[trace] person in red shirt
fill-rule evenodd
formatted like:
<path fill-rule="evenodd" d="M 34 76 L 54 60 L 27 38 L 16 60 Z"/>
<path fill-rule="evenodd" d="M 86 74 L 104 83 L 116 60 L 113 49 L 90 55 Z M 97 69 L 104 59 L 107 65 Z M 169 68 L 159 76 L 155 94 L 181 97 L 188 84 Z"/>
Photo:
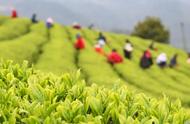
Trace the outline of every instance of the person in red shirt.
<path fill-rule="evenodd" d="M 118 54 L 116 49 L 113 49 L 111 53 L 107 56 L 108 62 L 112 65 L 117 64 L 123 62 L 123 60 L 122 56 L 121 56 Z"/>
<path fill-rule="evenodd" d="M 148 48 L 145 52 L 145 57 L 148 59 L 150 66 L 153 64 L 153 61 L 151 52 Z"/>
<path fill-rule="evenodd" d="M 142 69 L 146 69 L 150 68 L 153 63 L 152 56 L 152 55 L 149 49 L 145 51 L 144 52 L 140 60 L 140 66 Z"/>
<path fill-rule="evenodd" d="M 150 50 L 148 48 L 145 52 L 145 56 L 148 58 L 152 58 L 150 57 L 152 56 Z"/>
<path fill-rule="evenodd" d="M 75 44 L 75 48 L 78 50 L 86 48 L 85 47 L 85 41 L 81 36 L 79 33 L 77 36 L 77 40 Z"/>
<path fill-rule="evenodd" d="M 17 16 L 17 12 L 16 9 L 12 9 L 12 13 L 11 17 L 13 18 L 17 18 L 18 14 Z"/>

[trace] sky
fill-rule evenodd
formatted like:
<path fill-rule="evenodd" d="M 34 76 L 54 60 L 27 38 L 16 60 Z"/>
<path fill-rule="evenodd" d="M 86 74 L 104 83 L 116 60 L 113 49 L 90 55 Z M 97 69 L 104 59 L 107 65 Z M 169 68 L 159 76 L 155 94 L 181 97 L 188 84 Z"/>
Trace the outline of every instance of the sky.
<path fill-rule="evenodd" d="M 19 15 L 24 16 L 30 17 L 34 12 L 37 13 L 39 18 L 44 20 L 49 16 L 53 17 L 55 21 L 66 25 L 71 24 L 75 21 L 79 22 L 83 25 L 89 25 L 92 23 L 98 27 L 102 29 L 111 31 L 114 30 L 122 30 L 127 32 L 131 32 L 136 24 L 144 19 L 148 16 L 155 16 L 160 18 L 165 26 L 170 30 L 171 36 L 170 40 L 172 45 L 176 47 L 183 48 L 184 44 L 182 40 L 182 35 L 180 25 L 181 21 L 184 23 L 185 39 L 185 43 L 188 48 L 188 51 L 190 51 L 190 34 L 190 18 L 189 14 L 190 10 L 190 0 L 0 0 L 0 14 L 10 14 L 10 7 L 15 7 L 19 11 Z"/>

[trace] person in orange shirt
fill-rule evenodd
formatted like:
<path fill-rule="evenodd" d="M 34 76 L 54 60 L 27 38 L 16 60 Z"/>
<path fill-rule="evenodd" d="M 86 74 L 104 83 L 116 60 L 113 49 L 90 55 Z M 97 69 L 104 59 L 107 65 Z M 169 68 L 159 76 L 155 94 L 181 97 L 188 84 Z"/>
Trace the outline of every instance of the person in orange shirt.
<path fill-rule="evenodd" d="M 102 55 L 106 56 L 106 54 L 100 44 L 96 44 L 94 47 L 96 52 Z"/>

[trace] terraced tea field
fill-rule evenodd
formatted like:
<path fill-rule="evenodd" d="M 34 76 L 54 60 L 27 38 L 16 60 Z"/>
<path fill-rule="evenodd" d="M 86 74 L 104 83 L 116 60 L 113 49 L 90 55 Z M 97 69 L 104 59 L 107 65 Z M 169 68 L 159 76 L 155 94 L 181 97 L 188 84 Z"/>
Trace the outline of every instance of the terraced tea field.
<path fill-rule="evenodd" d="M 172 68 L 161 69 L 155 65 L 146 70 L 142 70 L 139 66 L 139 60 L 144 50 L 148 47 L 151 42 L 150 40 L 146 40 L 136 37 L 129 36 L 121 34 L 117 34 L 105 32 L 104 33 L 108 40 L 108 45 L 104 49 L 108 54 L 112 48 L 116 48 L 120 54 L 123 54 L 123 48 L 126 38 L 130 40 L 134 46 L 134 51 L 132 60 L 125 59 L 123 63 L 112 66 L 108 64 L 105 57 L 96 53 L 94 47 L 99 32 L 97 31 L 84 28 L 80 30 L 76 30 L 69 26 L 63 26 L 56 23 L 52 29 L 48 30 L 43 22 L 32 24 L 30 20 L 21 18 L 17 19 L 11 19 L 7 17 L 0 17 L 0 57 L 4 59 L 9 59 L 22 64 L 23 60 L 29 60 L 30 65 L 33 65 L 35 69 L 38 69 L 44 72 L 51 72 L 58 75 L 69 72 L 69 73 L 73 73 L 80 69 L 81 71 L 82 78 L 86 80 L 88 86 L 94 83 L 100 86 L 104 86 L 111 89 L 115 85 L 126 85 L 130 89 L 137 92 L 142 92 L 150 96 L 159 97 L 165 94 L 173 99 L 179 98 L 182 102 L 183 105 L 189 107 L 190 105 L 190 66 L 186 62 L 187 54 L 183 51 L 164 44 L 155 44 L 159 51 L 151 51 L 155 59 L 159 53 L 163 52 L 167 53 L 168 57 L 170 58 L 176 53 L 180 54 L 178 60 L 179 64 L 178 67 L 171 69 Z M 86 44 L 86 48 L 79 52 L 75 50 L 73 45 L 76 40 L 75 36 L 79 33 L 85 38 Z"/>

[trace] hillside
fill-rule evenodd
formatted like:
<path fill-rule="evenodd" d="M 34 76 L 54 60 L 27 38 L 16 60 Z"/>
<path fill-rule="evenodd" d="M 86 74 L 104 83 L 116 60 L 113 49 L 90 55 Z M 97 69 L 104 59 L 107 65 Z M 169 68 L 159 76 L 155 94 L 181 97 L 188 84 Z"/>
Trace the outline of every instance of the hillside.
<path fill-rule="evenodd" d="M 82 0 L 78 1 L 74 0 L 32 0 L 28 1 L 24 0 L 12 0 L 11 3 L 6 0 L 0 0 L 0 14 L 3 13 L 9 15 L 9 11 L 10 5 L 14 6 L 18 11 L 20 16 L 30 17 L 33 12 L 37 13 L 39 18 L 44 20 L 50 15 L 56 20 L 60 23 L 65 24 L 70 24 L 77 21 L 84 25 L 89 25 L 93 23 L 97 26 L 102 28 L 106 30 L 126 31 L 127 32 L 132 31 L 134 27 L 140 20 L 142 21 L 145 17 L 149 16 L 153 16 L 160 17 L 166 27 L 170 30 L 171 36 L 171 44 L 179 48 L 183 48 L 183 42 L 178 42 L 182 40 L 180 26 L 180 22 L 184 22 L 187 42 L 188 44 L 190 37 L 188 34 L 190 33 L 190 19 L 189 15 L 190 7 L 189 9 L 190 4 L 188 0 L 145 0 L 138 1 L 130 0 L 116 0 L 118 1 L 112 0 Z M 190 46 L 186 46 L 189 48 L 190 49 Z M 61 15 L 59 14 L 61 11 Z"/>
<path fill-rule="evenodd" d="M 179 53 L 179 66 L 173 69 L 169 68 L 161 69 L 155 65 L 147 70 L 142 70 L 139 66 L 139 61 L 140 57 L 151 41 L 140 39 L 140 38 L 123 35 L 104 32 L 104 33 L 108 39 L 109 45 L 105 49 L 106 52 L 110 52 L 112 48 L 116 48 L 123 55 L 122 49 L 126 38 L 130 39 L 135 48 L 132 61 L 126 60 L 121 64 L 111 66 L 106 62 L 106 58 L 96 53 L 93 47 L 99 32 L 87 29 L 76 30 L 68 26 L 63 26 L 56 24 L 51 30 L 47 30 L 43 22 L 36 24 L 32 24 L 30 20 L 21 18 L 13 20 L 7 17 L 0 17 L 0 57 L 4 59 L 10 59 L 21 64 L 23 60 L 28 60 L 30 64 L 33 64 L 34 68 L 46 72 L 51 72 L 60 75 L 66 72 L 74 73 L 79 69 L 81 69 L 81 75 L 86 81 L 88 86 L 94 83 L 100 86 L 104 86 L 111 89 L 113 86 L 118 84 L 127 86 L 131 90 L 144 93 L 149 96 L 160 97 L 165 94 L 175 100 L 175 99 L 179 98 L 184 106 L 190 107 L 190 92 L 189 88 L 190 84 L 190 65 L 186 64 L 186 53 L 181 50 L 172 47 L 168 45 L 160 44 L 156 44 L 158 51 L 152 51 L 154 57 L 163 51 L 167 53 L 170 58 L 172 57 L 174 53 Z M 82 34 L 86 40 L 86 49 L 82 51 L 78 52 L 74 49 L 73 45 L 75 41 L 75 35 L 78 33 Z"/>

